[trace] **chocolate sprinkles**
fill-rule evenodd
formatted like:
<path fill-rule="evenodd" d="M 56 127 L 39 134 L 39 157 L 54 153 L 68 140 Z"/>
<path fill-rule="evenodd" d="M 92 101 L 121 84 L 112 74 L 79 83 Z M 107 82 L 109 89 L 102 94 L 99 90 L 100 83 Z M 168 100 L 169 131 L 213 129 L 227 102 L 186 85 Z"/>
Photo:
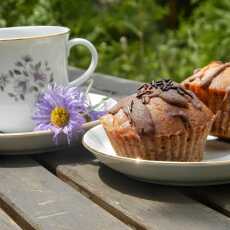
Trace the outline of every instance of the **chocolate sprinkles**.
<path fill-rule="evenodd" d="M 159 97 L 168 103 L 179 107 L 183 107 L 187 108 L 188 106 L 188 102 L 192 101 L 195 98 L 193 93 L 185 89 L 180 85 L 176 83 L 171 80 L 161 80 L 157 81 L 153 81 L 152 83 L 146 83 L 140 87 L 137 91 L 137 95 L 136 96 L 137 98 L 142 100 L 143 104 L 148 104 L 151 98 L 155 97 Z M 199 101 L 196 101 L 196 104 L 199 104 Z"/>

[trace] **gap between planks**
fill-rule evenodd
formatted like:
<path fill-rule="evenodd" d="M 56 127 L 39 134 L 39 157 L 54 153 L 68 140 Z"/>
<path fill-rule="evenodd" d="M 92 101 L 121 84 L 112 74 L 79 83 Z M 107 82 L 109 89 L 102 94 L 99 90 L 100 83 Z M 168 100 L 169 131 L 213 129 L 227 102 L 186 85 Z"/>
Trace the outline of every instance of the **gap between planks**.
<path fill-rule="evenodd" d="M 147 228 L 134 220 L 124 213 L 120 211 L 104 201 L 104 200 L 99 197 L 95 195 L 91 192 L 78 184 L 77 184 L 73 182 L 67 177 L 64 174 L 60 173 L 57 169 L 57 174 L 56 172 L 57 177 L 75 189 L 88 198 L 110 213 L 111 214 L 120 220 L 134 229 L 143 230 L 147 230 Z"/>
<path fill-rule="evenodd" d="M 133 229 L 142 230 L 147 230 L 147 228 L 135 221 L 127 215 L 124 215 L 124 213 L 118 210 L 104 201 L 82 186 L 73 182 L 67 177 L 63 174 L 56 170 L 51 167 L 49 167 L 47 163 L 41 159 L 36 157 L 33 157 L 32 159 L 38 162 L 50 172 L 55 175 L 69 186 L 70 186 L 95 203 L 102 208 L 121 221 L 129 226 Z"/>
<path fill-rule="evenodd" d="M 21 228 L 27 230 L 50 229 L 61 229 L 68 226 L 74 226 L 80 229 L 84 226 L 88 229 L 104 229 L 104 227 L 112 224 L 112 229 L 130 229 L 130 227 L 126 225 L 97 205 L 63 182 L 57 177 L 52 175 L 42 166 L 36 162 L 31 160 L 27 157 L 23 159 L 14 157 L 10 159 L 6 158 L 2 163 L 1 171 L 2 185 L 0 193 L 0 206 Z M 36 188 L 41 189 L 42 192 L 47 191 L 46 196 L 48 199 L 44 200 L 44 194 L 41 200 L 40 195 L 36 195 L 31 194 L 30 201 L 25 202 L 29 194 L 30 197 L 31 188 Z M 51 197 L 55 197 L 59 201 L 57 205 L 53 205 L 48 207 L 39 206 L 39 201 L 45 201 L 50 200 Z M 81 218 L 91 211 L 91 216 L 90 221 L 83 218 Z M 58 217 L 65 212 L 70 214 L 64 217 Z M 23 162 L 23 167 L 19 167 L 21 162 Z M 49 219 L 46 217 L 55 217 L 55 219 Z M 20 178 L 27 178 L 25 180 L 20 181 Z M 97 221 L 100 217 L 101 222 Z M 51 212 L 55 209 L 55 213 Z M 36 182 L 31 184 L 30 182 Z M 81 212 L 81 215 L 77 214 Z"/>
<path fill-rule="evenodd" d="M 0 209 L 0 229 L 3 230 L 21 230 L 22 228 L 17 224 L 16 223 L 1 207 Z"/>
<path fill-rule="evenodd" d="M 35 226 L 37 225 L 32 224 L 33 222 L 31 221 L 27 221 L 24 217 L 23 219 L 23 215 L 18 214 L 23 212 L 21 211 L 23 210 L 17 210 L 19 209 L 14 206 L 11 206 L 10 204 L 11 202 L 2 194 L 0 194 L 0 207 L 15 223 L 23 229 L 28 230 L 34 230 L 39 229 Z"/>
<path fill-rule="evenodd" d="M 80 192 L 85 196 L 93 201 L 126 224 L 133 227 L 137 229 L 149 229 L 150 226 L 146 223 L 141 221 L 134 215 L 126 212 L 130 210 L 127 210 L 118 208 L 112 203 L 108 202 L 108 200 L 104 200 L 102 196 L 92 187 L 88 190 L 88 183 L 81 179 L 81 183 L 76 183 L 76 181 L 72 181 L 71 173 L 68 173 L 68 164 L 70 167 L 69 161 L 60 161 L 59 163 L 58 154 L 56 161 L 57 162 L 49 161 L 49 156 L 45 157 L 38 157 L 38 161 L 49 170 L 50 170 L 66 183 L 73 187 L 76 190 Z M 216 214 L 219 212 L 214 213 L 215 211 L 213 210 L 213 217 L 217 217 L 217 219 L 222 216 Z M 228 229 L 224 226 L 227 224 L 228 220 L 223 221 L 223 228 L 220 229 Z M 157 223 L 156 226 L 152 225 L 150 229 L 158 229 Z M 68 155 L 66 152 L 59 155 L 62 160 L 63 154 L 67 154 L 66 158 L 68 159 Z M 178 188 L 176 189 L 172 187 L 176 191 L 184 195 Z M 206 210 L 206 208 L 202 208 L 203 212 L 207 211 L 211 211 L 213 209 Z M 198 203 L 205 207 L 210 208 L 205 205 L 198 201 Z M 188 199 L 196 201 L 195 199 L 191 199 L 189 196 L 185 195 Z M 219 222 L 222 222 L 223 218 L 220 218 Z M 63 166 L 59 165 L 62 162 Z M 66 169 L 63 172 L 63 167 Z M 201 226 L 198 223 L 197 226 Z M 202 220 L 198 220 L 198 222 L 200 221 Z M 211 228 L 211 222 L 210 225 Z"/>

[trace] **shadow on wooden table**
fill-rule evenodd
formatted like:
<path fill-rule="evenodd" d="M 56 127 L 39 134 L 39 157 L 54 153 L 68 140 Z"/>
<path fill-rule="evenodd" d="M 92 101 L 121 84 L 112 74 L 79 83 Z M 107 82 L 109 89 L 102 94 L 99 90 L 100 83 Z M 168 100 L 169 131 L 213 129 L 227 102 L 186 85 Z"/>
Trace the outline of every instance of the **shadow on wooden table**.
<path fill-rule="evenodd" d="M 109 186 L 116 190 L 117 190 L 122 193 L 127 195 L 149 200 L 161 201 L 173 203 L 176 202 L 178 203 L 178 199 L 174 199 L 175 197 L 174 195 L 170 197 L 170 190 L 176 187 L 170 186 L 169 186 L 154 184 L 138 181 L 132 178 L 127 177 L 127 176 L 113 170 L 102 164 L 100 164 L 99 173 L 101 180 Z"/>
<path fill-rule="evenodd" d="M 74 167 L 83 169 L 88 167 L 96 169 L 98 171 L 98 175 L 102 181 L 112 188 L 120 191 L 126 193 L 132 193 L 132 195 L 141 196 L 141 194 L 145 193 L 144 197 L 147 199 L 152 197 L 152 193 L 156 187 L 160 187 L 164 190 L 168 190 L 166 189 L 170 186 L 164 186 L 137 181 L 126 176 L 109 168 L 101 163 L 96 159 L 94 155 L 89 152 L 81 145 L 77 145 L 64 150 L 57 151 L 57 152 L 38 155 L 33 157 L 35 159 L 48 168 L 53 170 L 61 167 L 62 168 L 66 166 Z M 148 195 L 148 190 L 150 192 Z"/>
<path fill-rule="evenodd" d="M 37 163 L 33 161 L 29 160 L 28 156 L 22 156 L 24 155 L 19 156 L 15 156 L 11 155 L 12 156 L 7 156 L 1 155 L 0 158 L 0 168 L 20 168 L 33 167 L 37 167 Z"/>
<path fill-rule="evenodd" d="M 189 199 L 179 199 L 175 193 L 180 193 L 180 197 L 182 196 L 181 191 L 184 193 L 184 187 L 168 186 L 148 183 L 135 180 L 124 175 L 109 168 L 101 163 L 89 152 L 81 145 L 70 147 L 70 148 L 52 153 L 43 154 L 32 157 L 38 161 L 47 168 L 54 173 L 64 174 L 68 174 L 72 179 L 78 181 L 75 183 L 81 182 L 81 178 L 87 180 L 88 177 L 91 184 L 91 182 L 103 190 L 116 191 L 119 193 L 129 196 L 140 198 L 147 200 L 158 201 L 162 201 L 172 203 L 188 203 L 193 202 Z M 189 191 L 194 191 L 192 190 L 196 188 L 189 188 Z M 186 189 L 185 192 L 187 194 Z"/>
<path fill-rule="evenodd" d="M 79 144 L 80 145 L 75 145 L 62 150 L 59 150 L 55 152 L 53 152 L 42 154 L 34 155 L 33 158 L 38 161 L 45 166 L 46 166 L 50 169 L 51 165 L 51 169 L 55 169 L 59 166 L 72 165 L 72 166 L 89 164 L 93 164 L 97 165 L 98 163 L 97 159 L 90 153 L 86 150 L 85 151 L 84 147 Z M 47 163 L 48 163 L 49 166 L 47 166 Z"/>

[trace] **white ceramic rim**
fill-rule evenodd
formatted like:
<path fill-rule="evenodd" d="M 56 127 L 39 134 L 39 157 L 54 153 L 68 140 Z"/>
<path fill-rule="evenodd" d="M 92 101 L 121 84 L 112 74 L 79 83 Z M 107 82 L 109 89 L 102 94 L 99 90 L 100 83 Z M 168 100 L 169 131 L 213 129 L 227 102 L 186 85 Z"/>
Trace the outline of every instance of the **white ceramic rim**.
<path fill-rule="evenodd" d="M 36 131 L 23 132 L 13 133 L 0 133 L 0 138 L 8 138 L 10 137 L 25 136 L 23 137 L 27 136 L 31 137 L 32 136 L 37 136 L 52 135 L 52 131 L 50 130 L 40 130 Z M 89 121 L 91 122 L 87 122 L 82 125 L 82 128 L 85 129 L 94 125 L 95 121 Z"/>
<path fill-rule="evenodd" d="M 67 34 L 71 31 L 70 30 L 68 27 L 56 26 L 18 26 L 14 27 L 10 27 L 0 28 L 0 43 L 2 41 L 13 41 L 17 40 L 34 39 L 48 38 L 49 37 Z M 1 36 L 1 33 L 8 32 L 19 31 L 17 32 L 25 30 L 25 35 L 20 35 L 13 37 L 7 37 L 6 35 L 4 38 L 2 34 Z M 32 35 L 26 35 L 26 31 L 29 30 L 37 30 L 36 34 Z M 38 30 L 45 30 L 43 29 L 47 30 L 47 33 L 45 34 L 39 33 Z"/>
<path fill-rule="evenodd" d="M 116 160 L 125 161 L 129 163 L 142 164 L 149 164 L 155 166 L 153 165 L 169 166 L 176 167 L 174 166 L 185 167 L 191 167 L 198 166 L 196 167 L 203 166 L 207 166 L 207 167 L 215 165 L 230 165 L 230 160 L 220 161 L 215 161 L 193 162 L 189 162 L 169 161 L 154 161 L 139 159 L 138 160 L 133 158 L 124 157 L 118 156 L 114 156 L 110 154 L 108 154 L 102 151 L 102 152 L 90 147 L 86 142 L 85 140 L 88 133 L 94 131 L 94 129 L 98 129 L 101 125 L 101 128 L 103 128 L 101 124 L 96 126 L 88 130 L 84 135 L 82 139 L 82 143 L 85 148 L 92 152 L 96 155 L 104 155 L 104 156 L 113 160 L 116 159 Z"/>

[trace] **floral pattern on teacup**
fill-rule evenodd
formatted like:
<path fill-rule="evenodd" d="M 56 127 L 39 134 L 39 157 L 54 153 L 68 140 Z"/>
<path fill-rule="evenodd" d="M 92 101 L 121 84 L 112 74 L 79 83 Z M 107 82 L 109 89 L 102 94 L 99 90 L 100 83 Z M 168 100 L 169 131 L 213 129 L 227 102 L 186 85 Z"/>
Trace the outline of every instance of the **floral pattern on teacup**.
<path fill-rule="evenodd" d="M 16 101 L 25 100 L 27 95 L 34 94 L 38 94 L 41 89 L 45 88 L 48 84 L 52 84 L 54 80 L 53 76 L 53 72 L 51 70 L 47 61 L 41 61 L 35 62 L 30 55 L 25 55 L 19 60 L 14 64 L 13 68 L 6 73 L 0 74 L 0 90 Z"/>

